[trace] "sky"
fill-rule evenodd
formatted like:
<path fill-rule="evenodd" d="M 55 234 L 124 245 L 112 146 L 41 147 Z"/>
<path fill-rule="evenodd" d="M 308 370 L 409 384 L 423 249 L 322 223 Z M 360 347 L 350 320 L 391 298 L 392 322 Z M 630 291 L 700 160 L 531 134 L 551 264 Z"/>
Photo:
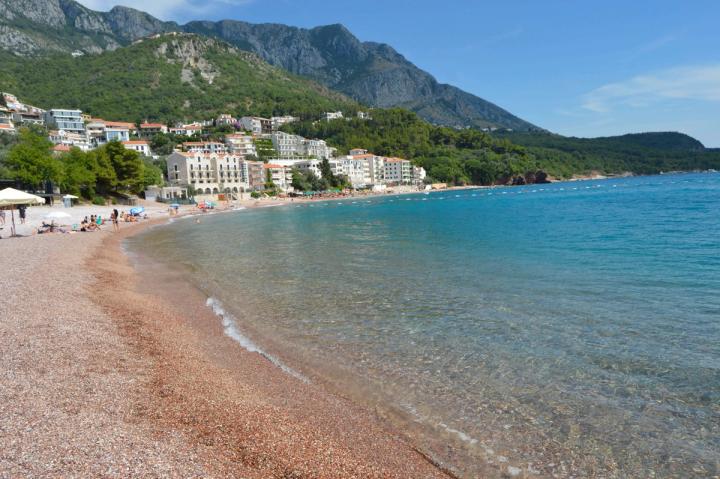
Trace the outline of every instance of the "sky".
<path fill-rule="evenodd" d="M 536 125 L 564 135 L 591 137 L 646 131 L 678 131 L 692 135 L 709 147 L 720 147 L 720 1 L 716 0 L 534 0 L 443 0 L 205 0 L 79 0 L 91 9 L 106 10 L 117 4 L 138 8 L 165 20 L 177 21 L 234 19 L 257 23 L 280 23 L 307 28 L 341 22 L 362 40 L 389 43 L 409 60 L 435 76 L 440 82 L 450 83 L 494 103 Z"/>

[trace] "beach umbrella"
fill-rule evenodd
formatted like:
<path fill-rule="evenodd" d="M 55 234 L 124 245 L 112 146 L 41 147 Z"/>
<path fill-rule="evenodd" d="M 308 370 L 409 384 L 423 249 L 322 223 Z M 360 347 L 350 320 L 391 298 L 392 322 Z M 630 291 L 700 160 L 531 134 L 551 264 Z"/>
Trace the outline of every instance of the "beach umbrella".
<path fill-rule="evenodd" d="M 15 236 L 14 207 L 20 205 L 44 204 L 45 200 L 38 196 L 27 193 L 11 188 L 6 188 L 0 192 L 0 207 L 10 207 L 11 209 L 12 226 L 11 231 L 11 236 Z"/>
<path fill-rule="evenodd" d="M 79 197 L 69 194 L 67 194 L 63 196 L 63 199 L 78 199 Z"/>
<path fill-rule="evenodd" d="M 32 205 L 35 204 L 44 204 L 45 200 L 38 196 L 27 193 L 11 188 L 6 188 L 0 192 L 0 206 Z"/>
<path fill-rule="evenodd" d="M 130 214 L 134 216 L 138 216 L 139 215 L 145 211 L 144 207 L 139 206 L 141 207 L 136 207 L 132 208 L 129 210 Z"/>
<path fill-rule="evenodd" d="M 174 203 L 170 205 L 170 207 L 176 209 L 180 208 L 180 204 L 176 203 Z"/>

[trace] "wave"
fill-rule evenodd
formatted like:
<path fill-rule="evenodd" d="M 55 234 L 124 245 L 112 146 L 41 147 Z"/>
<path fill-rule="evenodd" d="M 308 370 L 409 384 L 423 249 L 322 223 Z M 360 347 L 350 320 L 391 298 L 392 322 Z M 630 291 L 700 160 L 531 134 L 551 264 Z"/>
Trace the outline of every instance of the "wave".
<path fill-rule="evenodd" d="M 213 297 L 209 297 L 206 302 L 207 306 L 212 309 L 213 313 L 221 319 L 225 334 L 238 343 L 245 349 L 250 352 L 254 352 L 259 354 L 286 373 L 306 383 L 310 382 L 308 378 L 283 363 L 276 357 L 266 352 L 259 347 L 249 338 L 240 332 L 236 320 L 233 315 L 227 312 L 220 301 Z"/>

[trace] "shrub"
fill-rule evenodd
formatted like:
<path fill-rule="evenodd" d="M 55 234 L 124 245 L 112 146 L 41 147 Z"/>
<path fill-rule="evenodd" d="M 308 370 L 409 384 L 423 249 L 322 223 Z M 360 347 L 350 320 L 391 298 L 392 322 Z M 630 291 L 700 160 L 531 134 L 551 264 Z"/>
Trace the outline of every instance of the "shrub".
<path fill-rule="evenodd" d="M 106 201 L 103 197 L 99 196 L 95 196 L 92 201 L 92 204 L 100 206 L 104 206 L 106 205 Z"/>

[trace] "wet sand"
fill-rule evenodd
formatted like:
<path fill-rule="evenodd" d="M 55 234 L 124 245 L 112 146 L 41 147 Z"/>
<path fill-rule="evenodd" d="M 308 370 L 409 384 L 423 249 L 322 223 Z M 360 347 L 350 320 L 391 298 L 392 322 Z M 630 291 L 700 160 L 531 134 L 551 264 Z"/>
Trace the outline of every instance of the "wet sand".
<path fill-rule="evenodd" d="M 224 335 L 219 321 L 204 304 L 201 294 L 186 283 L 150 273 L 141 278 L 121 248 L 121 239 L 144 229 L 142 225 L 123 228 L 120 234 L 100 233 L 37 236 L 0 242 L 3 269 L 0 310 L 0 356 L 4 359 L 0 368 L 0 476 L 20 476 L 278 477 L 451 477 L 398 435 L 389 423 L 350 401 L 288 375 L 257 353 L 248 352 Z M 178 301 L 169 301 L 153 287 L 175 288 Z"/>

